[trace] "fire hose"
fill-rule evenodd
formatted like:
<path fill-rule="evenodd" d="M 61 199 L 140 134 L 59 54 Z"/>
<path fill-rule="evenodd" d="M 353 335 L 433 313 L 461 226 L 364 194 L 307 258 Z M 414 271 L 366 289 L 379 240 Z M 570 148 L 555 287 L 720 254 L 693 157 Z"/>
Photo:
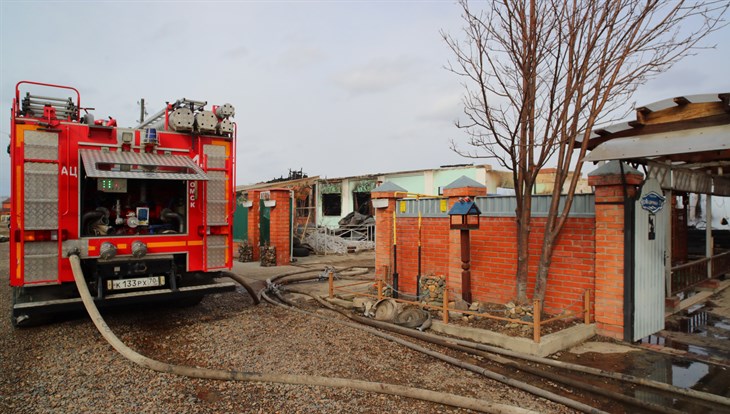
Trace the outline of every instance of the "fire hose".
<path fill-rule="evenodd" d="M 569 379 L 563 376 L 551 374 L 524 364 L 520 364 L 506 358 L 456 344 L 453 338 L 444 339 L 425 333 L 376 320 L 351 315 L 316 296 L 298 290 L 288 289 L 289 292 L 309 296 L 316 300 L 322 306 L 339 313 L 361 325 L 353 325 L 336 320 L 332 322 L 354 327 L 371 333 L 443 360 L 491 379 L 496 380 L 553 401 L 586 413 L 601 413 L 604 412 L 587 405 L 511 378 L 485 369 L 478 366 L 461 361 L 418 346 L 411 343 L 362 325 L 368 325 L 372 327 L 409 336 L 435 344 L 486 358 L 494 362 L 512 367 L 547 379 L 556 382 L 560 382 L 572 387 L 588 391 L 650 411 L 671 414 L 680 414 L 681 411 L 651 403 L 646 402 L 582 382 Z M 275 295 L 290 306 L 293 305 L 278 294 Z M 319 318 L 326 318 L 322 315 L 310 314 Z"/>
<path fill-rule="evenodd" d="M 491 353 L 495 357 L 500 355 L 506 357 L 516 358 L 526 361 L 546 365 L 576 373 L 599 376 L 652 388 L 669 393 L 679 394 L 691 398 L 728 407 L 730 407 L 730 398 L 689 388 L 683 388 L 657 381 L 591 367 L 517 352 L 506 349 L 451 337 L 447 338 L 432 334 L 404 328 L 398 326 L 360 317 L 344 312 L 340 309 L 333 307 L 319 298 L 304 292 L 288 289 L 289 292 L 310 296 L 322 305 L 343 315 L 356 322 L 387 330 L 444 346 L 450 347 L 457 346 L 468 352 L 465 348 L 474 350 L 473 354 L 478 355 L 478 351 Z M 277 280 L 282 285 L 289 285 L 288 280 L 282 280 L 286 275 L 282 275 L 270 279 Z M 514 361 L 501 360 L 500 363 L 514 366 Z M 525 370 L 530 369 L 526 365 L 520 364 L 519 369 Z"/>
<path fill-rule="evenodd" d="M 276 305 L 283 306 L 295 311 L 304 313 L 317 318 L 324 319 L 342 325 L 365 331 L 377 336 L 404 346 L 416 351 L 433 357 L 442 361 L 476 373 L 488 378 L 522 390 L 543 398 L 556 402 L 585 413 L 596 414 L 606 414 L 605 412 L 590 406 L 542 389 L 537 387 L 491 371 L 473 364 L 467 363 L 447 355 L 437 352 L 375 329 L 355 323 L 328 318 L 324 316 L 302 310 L 294 307 L 292 303 L 283 298 L 278 292 L 274 292 L 276 297 L 285 304 L 277 303 L 269 298 L 264 293 L 263 298 L 269 302 Z M 322 304 L 332 310 L 337 310 L 325 303 L 315 296 L 309 295 Z M 309 294 L 303 292 L 290 290 L 291 292 L 305 295 Z M 380 328 L 384 326 L 377 326 Z"/>
<path fill-rule="evenodd" d="M 105 340 L 118 352 L 127 359 L 141 367 L 155 371 L 193 378 L 234 381 L 265 382 L 312 386 L 322 386 L 334 388 L 346 388 L 390 395 L 395 395 L 487 413 L 522 414 L 535 413 L 529 410 L 479 399 L 435 391 L 398 385 L 341 378 L 273 373 L 263 373 L 193 367 L 171 364 L 155 360 L 140 354 L 127 346 L 116 336 L 100 314 L 88 289 L 81 267 L 81 262 L 77 252 L 71 252 L 69 258 L 75 282 L 83 303 L 92 321 Z"/>

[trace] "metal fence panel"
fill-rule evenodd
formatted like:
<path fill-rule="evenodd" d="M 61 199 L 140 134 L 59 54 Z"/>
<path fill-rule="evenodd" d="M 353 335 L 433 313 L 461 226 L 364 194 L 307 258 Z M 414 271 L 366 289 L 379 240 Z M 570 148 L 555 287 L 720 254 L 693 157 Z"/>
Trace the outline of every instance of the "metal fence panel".
<path fill-rule="evenodd" d="M 403 199 L 396 202 L 397 217 L 417 217 L 419 210 L 422 217 L 436 218 L 441 217 L 448 217 L 448 210 L 442 209 L 442 203 L 446 199 Z M 517 203 L 516 196 L 488 196 L 484 197 L 476 197 L 475 202 L 484 217 L 515 217 L 515 211 Z M 574 196 L 570 211 L 570 217 L 595 217 L 595 196 L 591 194 L 578 194 Z M 532 217 L 546 217 L 551 203 L 551 195 L 534 195 L 532 205 Z M 560 209 L 564 206 L 567 196 L 561 196 Z"/>

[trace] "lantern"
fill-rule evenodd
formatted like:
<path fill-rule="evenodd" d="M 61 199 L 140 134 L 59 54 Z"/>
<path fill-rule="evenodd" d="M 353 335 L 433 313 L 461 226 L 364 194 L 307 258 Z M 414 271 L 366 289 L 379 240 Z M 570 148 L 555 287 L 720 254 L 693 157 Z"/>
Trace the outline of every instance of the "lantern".
<path fill-rule="evenodd" d="M 462 299 L 469 303 L 472 302 L 470 265 L 470 242 L 469 231 L 479 229 L 479 217 L 481 212 L 474 202 L 468 198 L 460 198 L 452 207 L 449 212 L 450 220 L 450 229 L 455 230 L 460 230 L 461 260 L 462 262 Z"/>
<path fill-rule="evenodd" d="M 462 198 L 457 201 L 448 212 L 450 219 L 450 229 L 455 230 L 474 230 L 479 228 L 479 219 L 481 212 L 475 203 L 475 202 L 468 198 Z"/>

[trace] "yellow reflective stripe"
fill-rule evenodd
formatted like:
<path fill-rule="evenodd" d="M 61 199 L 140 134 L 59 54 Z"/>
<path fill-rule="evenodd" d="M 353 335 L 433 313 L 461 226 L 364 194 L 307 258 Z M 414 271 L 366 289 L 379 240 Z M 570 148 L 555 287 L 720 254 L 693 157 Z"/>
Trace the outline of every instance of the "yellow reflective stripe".
<path fill-rule="evenodd" d="M 160 248 L 169 247 L 183 247 L 187 246 L 185 241 L 180 241 L 178 242 L 156 242 L 150 243 L 149 242 L 148 247 L 162 247 Z"/>
<path fill-rule="evenodd" d="M 16 256 L 18 257 L 22 257 L 23 253 L 21 250 L 21 243 L 17 242 L 16 243 L 15 249 L 16 251 Z M 15 267 L 15 278 L 17 279 L 21 279 L 21 269 L 18 263 Z"/>

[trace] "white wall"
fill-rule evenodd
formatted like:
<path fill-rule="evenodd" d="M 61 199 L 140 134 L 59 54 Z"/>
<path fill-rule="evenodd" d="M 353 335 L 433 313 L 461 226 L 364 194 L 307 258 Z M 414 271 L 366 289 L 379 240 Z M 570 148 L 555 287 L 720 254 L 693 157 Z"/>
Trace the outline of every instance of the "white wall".
<path fill-rule="evenodd" d="M 730 230 L 730 197 L 711 196 L 712 212 L 712 228 L 719 230 Z M 707 216 L 706 207 L 706 195 L 689 194 L 689 214 L 688 225 L 702 229 L 706 228 L 706 220 Z M 701 213 L 697 218 L 695 214 L 698 197 L 700 198 Z M 728 224 L 722 225 L 723 217 Z"/>

